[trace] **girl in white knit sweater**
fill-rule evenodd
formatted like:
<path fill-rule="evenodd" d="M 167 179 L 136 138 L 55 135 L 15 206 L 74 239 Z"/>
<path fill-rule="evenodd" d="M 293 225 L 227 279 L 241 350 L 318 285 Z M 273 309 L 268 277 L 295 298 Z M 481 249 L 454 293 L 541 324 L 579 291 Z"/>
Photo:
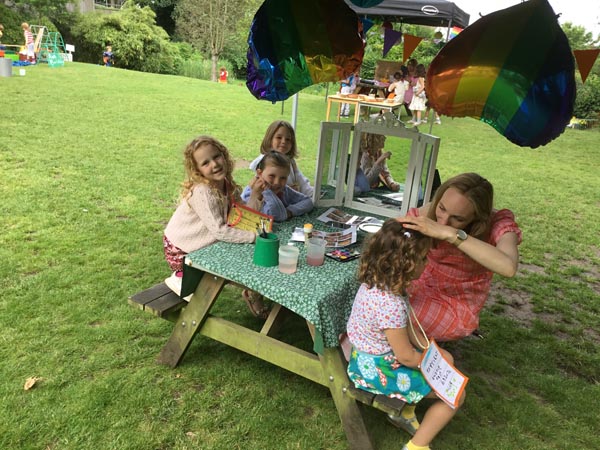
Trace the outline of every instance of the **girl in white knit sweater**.
<path fill-rule="evenodd" d="M 207 246 L 217 241 L 223 241 L 237 243 L 254 243 L 256 236 L 256 232 L 237 229 L 227 225 L 227 215 L 233 201 L 240 201 L 240 188 L 235 182 L 232 175 L 234 164 L 227 148 L 219 141 L 209 136 L 198 136 L 184 149 L 184 165 L 186 178 L 182 186 L 181 199 L 164 232 L 163 240 L 165 257 L 173 273 L 165 282 L 174 292 L 180 294 L 184 256 L 191 252 Z M 253 305 L 253 314 L 265 305 Z"/>

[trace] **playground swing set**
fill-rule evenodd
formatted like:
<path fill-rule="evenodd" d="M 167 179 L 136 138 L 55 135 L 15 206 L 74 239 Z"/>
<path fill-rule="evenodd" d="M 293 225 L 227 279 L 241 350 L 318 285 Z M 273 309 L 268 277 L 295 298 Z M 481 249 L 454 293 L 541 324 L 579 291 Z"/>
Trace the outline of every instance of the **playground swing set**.
<path fill-rule="evenodd" d="M 45 26 L 39 25 L 31 25 L 31 31 L 35 37 L 34 44 L 34 51 L 37 62 L 43 62 L 48 63 L 49 67 L 59 67 L 64 66 L 64 62 L 67 57 L 65 46 L 62 36 L 59 32 L 50 32 Z M 8 58 L 14 61 L 26 61 L 27 59 L 24 45 L 18 45 L 2 44 L 0 47 L 0 58 Z"/>

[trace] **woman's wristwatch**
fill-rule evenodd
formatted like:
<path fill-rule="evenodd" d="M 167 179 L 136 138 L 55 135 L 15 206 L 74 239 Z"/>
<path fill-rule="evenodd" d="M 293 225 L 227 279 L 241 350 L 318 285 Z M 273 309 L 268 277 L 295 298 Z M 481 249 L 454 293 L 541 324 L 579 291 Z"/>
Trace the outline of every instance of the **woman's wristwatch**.
<path fill-rule="evenodd" d="M 459 247 L 468 237 L 468 235 L 464 230 L 458 229 L 456 231 L 456 238 L 453 242 L 453 246 Z"/>

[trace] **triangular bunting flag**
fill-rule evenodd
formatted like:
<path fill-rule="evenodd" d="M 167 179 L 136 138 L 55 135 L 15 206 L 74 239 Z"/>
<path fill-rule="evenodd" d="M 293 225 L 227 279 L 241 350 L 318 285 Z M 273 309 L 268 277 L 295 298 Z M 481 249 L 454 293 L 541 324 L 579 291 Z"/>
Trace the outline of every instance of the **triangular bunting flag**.
<path fill-rule="evenodd" d="M 600 49 L 589 49 L 587 50 L 575 50 L 573 51 L 582 80 L 582 83 L 585 83 L 586 79 L 598 56 Z"/>
<path fill-rule="evenodd" d="M 366 35 L 366 34 L 371 27 L 373 26 L 374 22 L 371 20 L 365 17 L 361 17 L 360 20 L 362 22 L 363 30 L 363 34 Z"/>
<path fill-rule="evenodd" d="M 391 48 L 399 41 L 402 36 L 402 33 L 389 28 L 385 28 L 384 36 L 383 55 L 384 58 Z"/>
<path fill-rule="evenodd" d="M 404 43 L 403 58 L 405 62 L 409 59 L 411 55 L 423 38 L 411 35 L 406 35 L 405 33 L 404 38 Z"/>

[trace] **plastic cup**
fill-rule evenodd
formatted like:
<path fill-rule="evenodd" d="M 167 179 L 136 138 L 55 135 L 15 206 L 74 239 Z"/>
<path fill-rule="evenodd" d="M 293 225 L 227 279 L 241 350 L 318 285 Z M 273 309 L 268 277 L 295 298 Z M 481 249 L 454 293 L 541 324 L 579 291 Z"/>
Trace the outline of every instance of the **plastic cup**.
<path fill-rule="evenodd" d="M 257 236 L 254 250 L 253 261 L 255 265 L 266 267 L 276 266 L 278 263 L 278 258 L 279 240 L 276 234 L 272 233 L 267 233 L 267 238 Z"/>
<path fill-rule="evenodd" d="M 24 69 L 19 69 L 19 72 L 20 76 L 25 76 L 26 74 L 26 70 Z"/>
<path fill-rule="evenodd" d="M 287 245 L 279 248 L 279 271 L 286 274 L 291 274 L 296 273 L 299 254 L 299 250 L 296 246 Z"/>
<path fill-rule="evenodd" d="M 318 237 L 313 237 L 308 240 L 307 257 L 307 264 L 313 266 L 318 266 L 322 265 L 324 261 L 324 257 L 325 253 L 326 243 L 325 239 Z"/>

